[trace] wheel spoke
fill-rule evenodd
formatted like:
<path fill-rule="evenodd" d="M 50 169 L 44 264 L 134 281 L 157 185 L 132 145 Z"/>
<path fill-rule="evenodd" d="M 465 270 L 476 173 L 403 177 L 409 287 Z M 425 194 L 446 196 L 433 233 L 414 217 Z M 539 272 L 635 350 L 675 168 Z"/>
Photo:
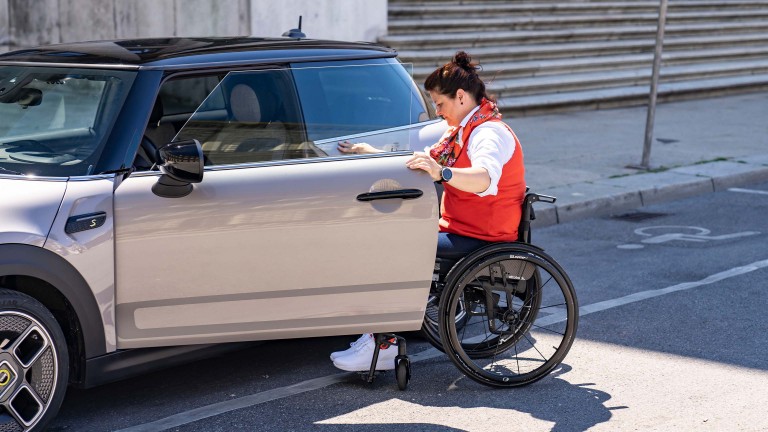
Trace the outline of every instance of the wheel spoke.
<path fill-rule="evenodd" d="M 541 330 L 546 331 L 551 333 L 556 334 L 560 336 L 564 336 L 565 334 L 564 332 L 553 330 L 546 327 L 540 326 L 535 324 L 531 325 L 537 329 L 537 330 Z"/>
<path fill-rule="evenodd" d="M 45 404 L 41 401 L 32 388 L 25 384 L 19 388 L 16 392 L 10 399 L 8 405 L 14 417 L 26 427 L 33 425 L 40 415 L 44 412 Z"/>
<path fill-rule="evenodd" d="M 531 346 L 539 355 L 545 362 L 547 359 L 536 346 L 537 345 L 533 342 L 531 340 L 528 335 L 529 334 L 523 334 L 523 336 Z"/>
<path fill-rule="evenodd" d="M 563 302 L 563 303 L 554 304 L 546 306 L 540 306 L 539 309 L 544 309 L 558 307 L 567 307 L 567 304 Z"/>
<path fill-rule="evenodd" d="M 30 367 L 40 356 L 49 345 L 49 341 L 44 332 L 39 326 L 33 325 L 28 328 L 14 343 L 10 350 L 15 359 L 26 369 Z"/>
<path fill-rule="evenodd" d="M 548 278 L 547 281 L 539 285 L 542 290 L 547 284 L 553 280 L 553 276 L 550 274 L 549 280 Z"/>
<path fill-rule="evenodd" d="M 469 327 L 469 323 L 467 322 L 463 327 L 462 329 L 462 333 L 461 340 L 463 340 L 466 333 L 467 328 Z"/>
<path fill-rule="evenodd" d="M 503 346 L 503 341 L 501 337 L 500 336 L 497 340 L 495 350 L 494 358 L 499 354 L 503 353 L 505 350 Z M 509 327 L 508 324 L 507 327 Z"/>

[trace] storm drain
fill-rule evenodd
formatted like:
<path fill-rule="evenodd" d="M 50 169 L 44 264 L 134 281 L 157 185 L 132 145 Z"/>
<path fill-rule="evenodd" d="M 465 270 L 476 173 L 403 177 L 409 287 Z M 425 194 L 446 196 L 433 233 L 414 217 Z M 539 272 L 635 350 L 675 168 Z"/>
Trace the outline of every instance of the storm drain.
<path fill-rule="evenodd" d="M 635 212 L 631 212 L 618 215 L 611 216 L 610 219 L 631 222 L 640 222 L 661 217 L 669 215 L 665 213 L 641 212 L 637 211 Z"/>

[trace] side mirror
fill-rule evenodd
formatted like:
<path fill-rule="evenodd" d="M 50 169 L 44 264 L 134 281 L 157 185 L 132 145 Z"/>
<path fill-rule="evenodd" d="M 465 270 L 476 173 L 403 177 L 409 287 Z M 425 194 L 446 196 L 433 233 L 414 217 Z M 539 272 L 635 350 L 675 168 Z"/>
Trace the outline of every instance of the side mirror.
<path fill-rule="evenodd" d="M 204 158 L 201 144 L 197 139 L 170 143 L 160 148 L 157 153 L 159 158 L 159 167 L 163 174 L 158 181 L 152 188 L 153 193 L 161 197 L 172 198 L 184 197 L 193 191 L 192 183 L 202 182 L 204 170 Z"/>

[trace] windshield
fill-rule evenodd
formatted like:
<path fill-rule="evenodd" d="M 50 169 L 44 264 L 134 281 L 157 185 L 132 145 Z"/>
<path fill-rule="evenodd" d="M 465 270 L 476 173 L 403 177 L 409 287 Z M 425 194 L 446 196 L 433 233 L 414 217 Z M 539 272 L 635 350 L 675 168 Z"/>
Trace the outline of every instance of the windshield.
<path fill-rule="evenodd" d="M 0 174 L 13 174 L 57 177 L 90 175 L 99 156 L 116 117 L 132 84 L 136 72 L 120 71 L 104 71 L 88 69 L 0 66 L 0 153 Z"/>

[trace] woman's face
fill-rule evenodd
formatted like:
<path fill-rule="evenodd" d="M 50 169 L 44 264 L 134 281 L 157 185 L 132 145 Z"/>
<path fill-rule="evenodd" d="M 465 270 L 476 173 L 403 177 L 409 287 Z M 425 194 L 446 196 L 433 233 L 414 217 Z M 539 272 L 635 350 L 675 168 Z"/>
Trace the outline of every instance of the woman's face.
<path fill-rule="evenodd" d="M 435 106 L 437 115 L 443 117 L 447 122 L 449 126 L 459 126 L 460 123 L 475 106 L 474 101 L 470 98 L 468 94 L 461 89 L 457 91 L 456 97 L 452 98 L 447 95 L 442 94 L 436 91 L 429 91 L 429 94 Z"/>

